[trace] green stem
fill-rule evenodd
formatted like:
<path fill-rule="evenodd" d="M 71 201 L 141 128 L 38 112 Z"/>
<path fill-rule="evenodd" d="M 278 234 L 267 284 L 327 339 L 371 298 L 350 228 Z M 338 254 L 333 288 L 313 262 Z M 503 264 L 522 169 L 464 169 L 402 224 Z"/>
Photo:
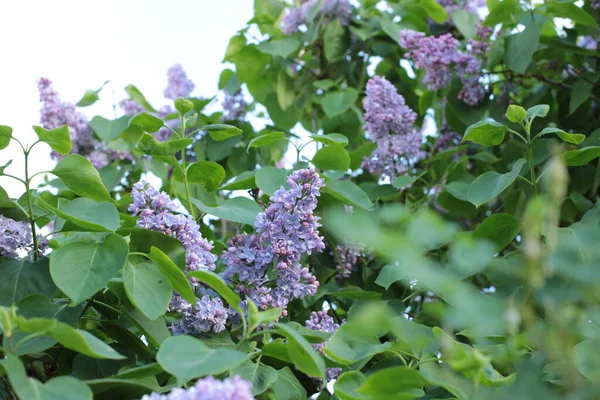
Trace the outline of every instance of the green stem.
<path fill-rule="evenodd" d="M 25 181 L 15 176 L 8 174 L 5 173 L 2 175 L 16 180 L 24 184 L 25 184 Z"/>
<path fill-rule="evenodd" d="M 191 201 L 191 194 L 187 177 L 186 165 L 185 158 L 185 154 L 186 150 L 185 148 L 181 150 L 181 166 L 184 184 L 188 206 L 189 211 L 193 219 L 196 220 L 197 216 L 196 211 L 192 202 Z M 181 137 L 185 137 L 186 121 L 185 117 L 183 114 L 181 117 L 182 133 Z"/>
<path fill-rule="evenodd" d="M 528 159 L 530 170 L 531 179 L 534 196 L 536 196 L 537 198 L 538 193 L 537 182 L 536 178 L 532 152 L 531 143 L 529 143 L 528 150 Z"/>
<path fill-rule="evenodd" d="M 38 241 L 37 237 L 35 219 L 33 211 L 31 191 L 30 190 L 30 180 L 29 176 L 28 163 L 29 149 L 24 152 L 25 158 L 25 179 L 24 183 L 26 187 L 26 191 L 28 203 L 29 215 L 28 215 L 32 231 L 33 247 L 34 251 L 33 252 L 34 261 L 38 259 Z"/>

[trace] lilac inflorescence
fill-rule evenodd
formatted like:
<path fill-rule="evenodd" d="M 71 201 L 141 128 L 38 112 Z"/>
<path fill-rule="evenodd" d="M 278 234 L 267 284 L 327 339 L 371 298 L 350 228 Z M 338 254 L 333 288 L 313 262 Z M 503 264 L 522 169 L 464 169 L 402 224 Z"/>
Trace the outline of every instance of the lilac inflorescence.
<path fill-rule="evenodd" d="M 340 324 L 335 323 L 334 319 L 325 311 L 320 311 L 316 312 L 312 312 L 310 318 L 305 322 L 305 326 L 310 329 L 334 334 L 339 328 Z M 341 368 L 327 368 L 326 375 L 327 373 L 327 380 L 336 379 L 341 372 Z M 324 349 L 328 341 L 325 341 L 321 343 L 313 344 L 313 348 L 325 356 Z M 342 321 L 342 325 L 346 322 Z"/>
<path fill-rule="evenodd" d="M 319 284 L 315 277 L 300 263 L 302 256 L 322 251 L 324 247 L 323 239 L 318 233 L 319 217 L 312 215 L 317 205 L 317 199 L 324 182 L 314 170 L 303 169 L 294 172 L 286 179 L 290 189 L 280 188 L 271 198 L 271 203 L 266 210 L 258 215 L 255 223 L 256 233 L 237 235 L 228 241 L 229 248 L 223 252 L 222 259 L 227 268 L 223 274 L 224 278 L 237 284 L 236 289 L 256 303 L 259 308 L 264 310 L 270 307 L 279 307 L 283 309 L 283 316 L 290 300 L 315 294 Z M 273 264 L 278 277 L 272 282 L 267 272 Z"/>
<path fill-rule="evenodd" d="M 364 104 L 365 112 L 364 116 L 365 122 L 365 129 L 370 140 L 378 145 L 371 155 L 363 160 L 363 167 L 367 168 L 371 173 L 376 173 L 393 179 L 407 169 L 407 165 L 423 157 L 424 153 L 420 149 L 422 142 L 422 133 L 414 127 L 417 116 L 415 112 L 406 105 L 404 97 L 398 93 L 395 87 L 383 77 L 375 76 L 367 82 L 366 97 Z"/>
<path fill-rule="evenodd" d="M 286 9 L 282 22 L 282 32 L 286 35 L 292 35 L 298 32 L 302 26 L 308 23 L 310 18 L 314 13 L 314 20 L 323 17 L 327 20 L 337 19 L 343 25 L 348 25 L 351 20 L 352 8 L 349 0 L 323 0 L 319 10 L 314 9 L 320 5 L 320 0 L 307 0 L 298 5 Z"/>
<path fill-rule="evenodd" d="M 224 100 L 222 104 L 223 112 L 222 121 L 226 122 L 227 121 L 243 120 L 247 111 L 248 105 L 240 88 L 234 95 L 226 93 Z"/>
<path fill-rule="evenodd" d="M 94 150 L 97 142 L 94 138 L 88 121 L 84 114 L 76 110 L 76 106 L 71 103 L 63 103 L 54 89 L 50 80 L 46 78 L 40 78 L 38 82 L 40 97 L 42 104 L 40 121 L 43 127 L 48 130 L 55 129 L 68 123 L 72 146 L 72 153 L 80 154 L 86 156 Z M 63 157 L 52 150 L 51 155 L 53 159 L 59 159 Z"/>
<path fill-rule="evenodd" d="M 438 37 L 427 36 L 423 33 L 410 30 L 403 30 L 400 35 L 400 45 L 409 51 L 404 55 L 413 62 L 417 68 L 425 69 L 425 76 L 423 80 L 430 90 L 438 90 L 447 86 L 455 75 L 459 77 L 463 86 L 457 97 L 470 105 L 475 105 L 481 102 L 485 96 L 485 88 L 481 81 L 482 64 L 478 57 L 483 58 L 489 49 L 488 41 L 492 31 L 489 27 L 478 26 L 477 33 L 480 37 L 479 41 L 469 40 L 471 52 L 464 52 L 459 49 L 460 43 L 449 33 Z"/>
<path fill-rule="evenodd" d="M 194 386 L 188 389 L 179 388 L 173 389 L 169 394 L 161 394 L 154 392 L 149 395 L 144 395 L 141 400 L 253 400 L 252 389 L 252 384 L 237 376 L 232 379 L 227 378 L 221 381 L 216 379 L 211 375 L 197 381 Z"/>
<path fill-rule="evenodd" d="M 463 9 L 470 13 L 475 14 L 482 8 L 486 6 L 486 0 L 437 0 L 437 3 L 443 7 L 446 11 L 449 17 L 454 11 Z"/>
<path fill-rule="evenodd" d="M 164 96 L 169 99 L 174 100 L 179 97 L 182 97 L 186 98 L 190 96 L 195 87 L 194 83 L 190 80 L 180 64 L 176 64 L 169 68 L 167 76 L 168 76 L 168 83 L 167 87 L 164 92 Z"/>
<path fill-rule="evenodd" d="M 596 9 L 600 9 L 600 0 L 590 0 L 590 4 L 592 8 Z"/>
<path fill-rule="evenodd" d="M 0 256 L 15 258 L 18 258 L 17 250 L 22 249 L 26 249 L 32 242 L 31 228 L 27 223 L 23 222 L 15 221 L 9 218 L 0 215 Z"/>
<path fill-rule="evenodd" d="M 188 271 L 201 270 L 213 271 L 216 267 L 215 262 L 218 257 L 210 252 L 213 248 L 212 243 L 203 238 L 200 232 L 200 228 L 192 217 L 172 213 L 178 207 L 165 192 L 159 192 L 151 186 L 143 182 L 139 182 L 134 185 L 132 193 L 133 202 L 129 207 L 129 211 L 138 216 L 137 226 L 143 228 L 160 232 L 179 240 L 186 251 L 186 267 Z M 203 332 L 207 332 L 212 329 L 216 332 L 222 331 L 228 316 L 228 313 L 221 300 L 216 294 L 207 291 L 197 283 L 193 282 L 198 297 L 196 306 L 193 306 L 175 293 L 169 307 L 171 311 L 180 312 L 182 316 L 179 322 L 171 327 L 173 334 L 191 334 Z"/>
<path fill-rule="evenodd" d="M 123 111 L 125 115 L 129 116 L 133 116 L 143 111 L 144 111 L 144 107 L 142 106 L 138 103 L 130 99 L 125 99 L 121 101 L 120 100 L 119 105 L 120 107 Z"/>

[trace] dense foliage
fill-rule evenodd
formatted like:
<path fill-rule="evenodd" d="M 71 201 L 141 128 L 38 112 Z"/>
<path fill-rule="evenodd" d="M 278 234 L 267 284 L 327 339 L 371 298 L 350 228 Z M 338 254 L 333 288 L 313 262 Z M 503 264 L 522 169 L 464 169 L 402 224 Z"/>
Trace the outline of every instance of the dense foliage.
<path fill-rule="evenodd" d="M 217 83 L 223 102 L 193 96 L 194 86 L 179 64 L 169 69 L 165 105 L 155 109 L 135 85 L 126 86 L 119 118 L 87 117 L 80 109 L 100 100 L 101 90 L 88 90 L 77 104 L 62 101 L 49 79 L 40 79 L 41 116 L 35 143 L 25 144 L 10 127 L 0 125 L 0 151 L 14 140 L 25 154 L 25 176 L 14 176 L 5 150 L 0 174 L 23 183 L 24 195 L 14 200 L 0 187 L 0 327 L 2 331 L 0 395 L 8 399 L 307 399 L 592 399 L 600 397 L 600 209 L 597 200 L 600 177 L 599 2 L 488 0 L 487 5 L 471 0 L 309 0 L 294 4 L 273 0 L 255 0 L 253 19 L 231 39 L 223 60 L 227 66 Z M 56 165 L 39 187 L 31 187 L 30 152 L 34 146 L 48 146 Z"/>

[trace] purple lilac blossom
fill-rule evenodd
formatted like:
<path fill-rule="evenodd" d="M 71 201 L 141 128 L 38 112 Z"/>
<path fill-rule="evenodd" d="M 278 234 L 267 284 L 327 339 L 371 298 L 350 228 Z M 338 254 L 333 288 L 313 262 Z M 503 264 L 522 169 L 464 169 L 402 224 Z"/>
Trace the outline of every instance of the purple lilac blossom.
<path fill-rule="evenodd" d="M 15 221 L 7 217 L 0 215 L 0 256 L 15 258 L 18 258 L 17 250 L 22 249 L 26 249 L 31 244 L 32 238 L 30 225 L 24 222 Z"/>
<path fill-rule="evenodd" d="M 326 311 L 319 311 L 317 312 L 312 312 L 310 318 L 305 322 L 305 326 L 310 329 L 317 331 L 325 332 L 333 334 L 340 328 L 340 324 L 335 323 L 333 317 L 329 316 Z M 341 368 L 327 368 L 326 372 L 328 381 L 337 378 L 341 372 Z M 325 356 L 324 349 L 328 341 L 311 345 L 314 349 Z M 342 321 L 342 325 L 346 322 L 345 321 Z"/>
<path fill-rule="evenodd" d="M 149 395 L 144 395 L 141 400 L 253 400 L 254 398 L 251 392 L 252 384 L 244 380 L 240 377 L 236 375 L 233 379 L 227 378 L 221 381 L 216 379 L 212 376 L 206 377 L 197 381 L 194 386 L 188 389 L 179 388 L 173 389 L 169 394 L 161 394 L 154 392 Z"/>
<path fill-rule="evenodd" d="M 580 36 L 577 41 L 577 45 L 582 48 L 590 50 L 596 50 L 598 46 L 600 39 L 596 39 L 591 36 Z M 598 4 L 600 4 L 600 0 L 599 0 Z"/>
<path fill-rule="evenodd" d="M 596 9 L 600 9 L 600 0 L 590 0 L 590 4 L 592 8 Z"/>
<path fill-rule="evenodd" d="M 367 168 L 370 172 L 386 176 L 393 180 L 397 175 L 402 173 L 406 170 L 408 165 L 423 157 L 424 153 L 420 149 L 422 142 L 422 133 L 413 127 L 418 115 L 406 105 L 404 97 L 398 93 L 395 87 L 383 77 L 376 76 L 367 81 L 366 98 L 364 102 L 365 114 L 364 113 L 365 124 L 364 128 L 367 132 L 370 140 L 378 145 L 372 154 L 363 160 L 363 167 Z"/>
<path fill-rule="evenodd" d="M 282 315 L 287 315 L 286 309 L 290 300 L 315 294 L 319 284 L 315 277 L 300 263 L 302 256 L 322 251 L 324 247 L 323 239 L 319 234 L 318 229 L 321 225 L 318 217 L 313 215 L 321 188 L 325 183 L 314 170 L 302 169 L 293 172 L 286 181 L 291 189 L 280 188 L 271 198 L 271 203 L 266 210 L 258 215 L 255 222 L 256 233 L 237 235 L 228 241 L 229 248 L 222 253 L 222 260 L 226 267 L 222 277 L 236 284 L 237 291 L 245 295 L 257 304 L 260 309 L 264 310 L 270 307 L 279 307 L 283 309 Z M 272 264 L 276 266 L 277 278 L 272 280 L 267 273 Z"/>
<path fill-rule="evenodd" d="M 222 121 L 224 122 L 228 121 L 243 120 L 245 116 L 248 105 L 244 98 L 241 88 L 233 95 L 226 93 L 224 100 L 222 104 L 223 112 Z"/>
<path fill-rule="evenodd" d="M 168 77 L 168 83 L 167 87 L 164 92 L 164 96 L 169 99 L 174 100 L 179 97 L 183 97 L 186 98 L 190 96 L 195 87 L 194 83 L 190 80 L 180 64 L 175 64 L 169 68 L 167 75 Z"/>
<path fill-rule="evenodd" d="M 187 271 L 202 270 L 213 271 L 216 267 L 215 262 L 218 257 L 210 252 L 213 248 L 213 244 L 201 236 L 200 228 L 191 216 L 177 215 L 172 212 L 178 207 L 165 192 L 159 192 L 150 185 L 143 182 L 139 182 L 134 185 L 132 193 L 133 202 L 129 207 L 129 211 L 138 216 L 137 226 L 146 229 L 157 231 L 173 237 L 179 240 L 186 251 L 186 267 Z M 210 331 L 211 329 L 218 332 L 223 330 L 228 314 L 220 298 L 215 293 L 209 293 L 195 281 L 192 282 L 198 297 L 197 306 L 193 306 L 175 293 L 169 307 L 171 311 L 179 312 L 182 316 L 179 322 L 171 327 L 173 334 L 190 334 Z"/>
<path fill-rule="evenodd" d="M 120 100 L 119 104 L 125 115 L 129 116 L 133 116 L 145 110 L 144 109 L 139 103 L 138 103 L 130 99 L 125 99 L 121 101 Z"/>
<path fill-rule="evenodd" d="M 489 48 L 488 40 L 492 32 L 489 28 L 478 26 L 477 33 L 481 38 L 477 41 L 469 41 L 471 52 L 464 52 L 459 49 L 460 43 L 449 33 L 438 37 L 427 36 L 423 33 L 410 30 L 403 30 L 400 34 L 400 45 L 409 51 L 404 56 L 411 60 L 417 68 L 425 69 L 425 76 L 423 80 L 430 90 L 439 90 L 447 86 L 455 75 L 459 77 L 463 86 L 457 97 L 470 105 L 477 105 L 485 98 L 485 88 L 481 82 L 481 74 L 482 66 L 479 57 L 483 59 Z"/>
<path fill-rule="evenodd" d="M 40 97 L 42 104 L 40 120 L 43 128 L 50 130 L 68 124 L 72 145 L 72 153 L 79 154 L 86 156 L 92 152 L 96 146 L 97 142 L 94 138 L 86 116 L 76 110 L 76 106 L 71 103 L 62 103 L 50 80 L 46 78 L 40 78 L 38 82 Z M 52 150 L 51 157 L 56 160 L 60 159 L 64 157 Z"/>
<path fill-rule="evenodd" d="M 463 9 L 470 13 L 475 14 L 482 8 L 486 6 L 486 0 L 437 0 L 437 3 L 443 7 L 446 11 L 449 17 L 450 17 L 453 12 L 460 9 Z"/>
<path fill-rule="evenodd" d="M 286 9 L 282 22 L 282 32 L 286 35 L 292 35 L 298 32 L 301 26 L 307 24 L 309 18 L 314 12 L 315 7 L 319 6 L 320 0 L 307 0 L 301 2 L 301 4 Z M 321 7 L 314 16 L 315 20 L 324 17 L 328 20 L 337 19 L 343 25 L 348 25 L 351 20 L 352 8 L 349 0 L 323 0 Z"/>

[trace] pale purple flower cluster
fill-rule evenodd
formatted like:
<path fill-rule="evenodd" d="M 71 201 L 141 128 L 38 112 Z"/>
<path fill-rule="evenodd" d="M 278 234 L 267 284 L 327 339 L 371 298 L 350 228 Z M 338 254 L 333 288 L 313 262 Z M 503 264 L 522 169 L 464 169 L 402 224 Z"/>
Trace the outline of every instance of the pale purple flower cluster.
<path fill-rule="evenodd" d="M 189 98 L 191 94 L 195 87 L 194 83 L 190 80 L 180 64 L 175 64 L 169 68 L 167 75 L 168 77 L 168 85 L 164 92 L 164 96 L 169 99 L 174 100 L 179 97 Z"/>
<path fill-rule="evenodd" d="M 339 282 L 347 279 L 351 276 L 352 272 L 357 269 L 357 264 L 359 259 L 362 255 L 361 249 L 355 246 L 342 244 L 336 246 L 336 251 L 338 258 L 336 265 L 336 268 L 338 272 L 336 278 Z"/>
<path fill-rule="evenodd" d="M 18 253 L 16 252 L 20 249 L 25 249 L 31 245 L 32 240 L 31 229 L 28 223 L 16 221 L 0 215 L 0 256 L 15 258 L 18 258 Z"/>
<path fill-rule="evenodd" d="M 287 315 L 286 308 L 290 300 L 315 294 L 319 284 L 315 277 L 300 263 L 302 256 L 322 251 L 324 247 L 323 239 L 318 233 L 319 217 L 313 215 L 321 188 L 325 183 L 314 170 L 302 169 L 293 172 L 286 180 L 291 189 L 280 188 L 271 198 L 271 203 L 266 210 L 258 215 L 255 223 L 256 233 L 237 235 L 228 241 L 229 248 L 223 252 L 222 259 L 227 268 L 223 274 L 224 278 L 237 284 L 237 290 L 255 302 L 259 308 L 279 307 L 283 309 L 283 315 Z M 276 278 L 269 274 L 269 267 L 275 265 Z"/>
<path fill-rule="evenodd" d="M 129 116 L 133 116 L 145 110 L 143 106 L 133 100 L 129 99 L 125 99 L 118 103 L 125 115 Z"/>
<path fill-rule="evenodd" d="M 42 104 L 40 122 L 45 129 L 52 130 L 68 124 L 72 145 L 72 153 L 80 154 L 86 156 L 93 151 L 97 143 L 93 136 L 88 120 L 85 115 L 77 111 L 75 105 L 71 103 L 63 103 L 54 89 L 50 80 L 46 78 L 40 78 L 38 82 L 38 87 Z M 52 150 L 51 155 L 53 159 L 59 160 L 62 156 Z"/>
<path fill-rule="evenodd" d="M 592 8 L 596 9 L 600 9 L 600 0 L 590 0 L 590 4 Z"/>
<path fill-rule="evenodd" d="M 316 312 L 312 312 L 310 318 L 305 322 L 305 326 L 310 329 L 334 334 L 339 328 L 340 324 L 335 323 L 334 319 L 325 311 L 320 311 Z M 337 378 L 341 372 L 341 368 L 327 368 L 326 372 L 328 381 Z M 325 355 L 324 349 L 328 341 L 323 341 L 325 342 L 313 344 L 313 348 L 323 355 Z M 342 321 L 342 325 L 346 322 Z"/>
<path fill-rule="evenodd" d="M 216 379 L 211 375 L 197 381 L 194 386 L 188 389 L 179 388 L 173 389 L 169 394 L 161 394 L 154 392 L 149 395 L 144 395 L 141 400 L 253 400 L 252 389 L 252 384 L 244 380 L 237 375 L 232 379 L 227 378 L 221 381 Z"/>
<path fill-rule="evenodd" d="M 413 127 L 418 115 L 406 105 L 404 97 L 398 93 L 395 87 L 383 77 L 376 76 L 367 81 L 366 96 L 364 103 L 365 112 L 364 116 L 365 122 L 364 128 L 367 132 L 370 140 L 377 143 L 377 147 L 370 156 L 363 159 L 363 167 L 368 169 L 372 173 L 376 173 L 393 179 L 399 174 L 405 171 L 409 164 L 421 158 L 424 154 L 420 149 L 422 142 L 422 133 Z"/>
<path fill-rule="evenodd" d="M 437 3 L 441 5 L 446 11 L 450 18 L 453 12 L 460 9 L 463 9 L 469 13 L 476 14 L 481 8 L 486 6 L 486 0 L 437 0 Z"/>
<path fill-rule="evenodd" d="M 314 13 L 314 18 L 317 19 L 324 17 L 330 20 L 337 18 L 342 25 L 348 25 L 351 20 L 352 8 L 349 0 L 323 0 L 320 8 L 315 14 L 315 7 L 318 7 L 321 0 L 306 0 L 293 7 L 286 9 L 282 22 L 282 32 L 286 35 L 292 35 L 298 32 L 301 26 L 307 24 L 309 17 Z"/>
<path fill-rule="evenodd" d="M 427 36 L 423 33 L 410 30 L 403 30 L 400 35 L 400 45 L 409 51 L 404 56 L 413 61 L 417 68 L 425 69 L 425 76 L 423 80 L 430 90 L 438 90 L 448 85 L 453 76 L 459 76 L 463 86 L 457 97 L 470 105 L 475 105 L 481 102 L 485 96 L 485 88 L 481 82 L 481 72 L 482 68 L 481 61 L 476 56 L 483 57 L 489 48 L 487 42 L 491 33 L 490 28 L 478 27 L 478 33 L 482 35 L 481 41 L 470 41 L 471 52 L 464 52 L 459 49 L 460 43 L 449 33 L 438 37 Z"/>
<path fill-rule="evenodd" d="M 600 38 L 595 38 L 591 36 L 580 36 L 577 41 L 577 45 L 582 48 L 590 50 L 596 50 L 598 47 L 598 43 L 600 42 Z M 599 6 L 600 4 L 600 0 L 598 2 Z"/>
<path fill-rule="evenodd" d="M 224 100 L 222 104 L 223 112 L 222 121 L 224 122 L 228 121 L 243 120 L 245 116 L 248 105 L 240 88 L 234 95 L 226 93 Z"/>
<path fill-rule="evenodd" d="M 188 271 L 201 270 L 213 271 L 216 267 L 215 262 L 218 257 L 210 252 L 213 248 L 213 244 L 202 237 L 199 226 L 191 217 L 172 213 L 178 207 L 165 192 L 159 192 L 150 185 L 143 182 L 139 182 L 134 185 L 132 193 L 133 202 L 129 207 L 129 211 L 138 216 L 137 226 L 146 229 L 157 231 L 176 238 L 181 242 L 186 252 L 186 266 Z M 215 294 L 207 291 L 195 281 L 193 282 L 198 297 L 196 306 L 193 306 L 175 293 L 168 309 L 182 314 L 180 321 L 171 327 L 173 334 L 191 334 L 213 330 L 218 332 L 223 330 L 228 314 L 220 298 Z"/>

